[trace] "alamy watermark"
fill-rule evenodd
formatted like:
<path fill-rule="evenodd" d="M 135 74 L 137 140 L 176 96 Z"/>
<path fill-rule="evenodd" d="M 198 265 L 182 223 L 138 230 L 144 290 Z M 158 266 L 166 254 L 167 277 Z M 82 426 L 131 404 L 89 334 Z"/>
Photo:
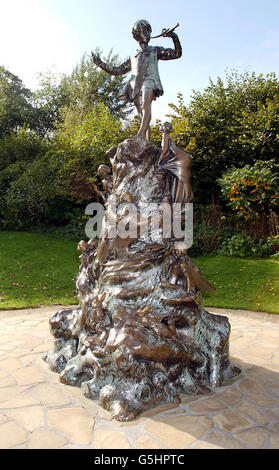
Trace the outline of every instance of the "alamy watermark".
<path fill-rule="evenodd" d="M 193 239 L 193 203 L 177 203 L 169 204 L 168 202 L 154 203 L 143 203 L 138 206 L 132 203 L 122 203 L 117 205 L 115 195 L 110 195 L 106 204 L 106 208 L 101 204 L 96 202 L 88 204 L 85 210 L 85 214 L 91 216 L 86 224 L 85 229 L 86 236 L 91 239 L 98 237 L 112 239 L 118 237 L 124 239 L 128 238 L 135 239 L 139 238 L 159 243 L 166 239 L 171 239 L 175 241 L 183 241 L 188 248 L 192 247 Z"/>

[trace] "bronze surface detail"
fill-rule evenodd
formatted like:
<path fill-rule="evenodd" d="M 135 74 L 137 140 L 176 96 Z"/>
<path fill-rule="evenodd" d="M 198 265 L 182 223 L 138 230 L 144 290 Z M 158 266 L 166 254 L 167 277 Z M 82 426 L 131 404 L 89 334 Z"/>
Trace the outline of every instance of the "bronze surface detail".
<path fill-rule="evenodd" d="M 229 342 L 230 326 L 227 317 L 210 314 L 203 308 L 201 290 L 215 289 L 202 276 L 198 268 L 187 254 L 185 248 L 172 238 L 158 237 L 162 224 L 142 236 L 122 238 L 108 238 L 110 215 L 114 212 L 109 195 L 113 195 L 122 207 L 132 202 L 139 212 L 146 203 L 189 201 L 193 198 L 190 182 L 190 167 L 191 157 L 177 148 L 169 134 L 171 129 L 167 124 L 163 129 L 162 150 L 150 143 L 142 134 L 128 139 L 108 151 L 112 169 L 110 176 L 108 167 L 102 167 L 99 172 L 103 179 L 103 198 L 106 210 L 103 220 L 101 235 L 98 240 L 81 241 L 78 246 L 81 263 L 76 283 L 79 305 L 74 308 L 59 310 L 50 320 L 50 326 L 54 339 L 54 349 L 45 354 L 44 358 L 52 370 L 58 373 L 62 383 L 81 387 L 86 397 L 96 400 L 118 420 L 123 421 L 134 419 L 139 413 L 162 402 L 180 402 L 180 393 L 193 394 L 208 393 L 211 388 L 221 386 L 228 379 L 238 374 L 240 370 L 229 363 Z M 125 215 L 125 210 L 116 214 L 118 224 Z M 137 218 L 136 230 L 140 223 Z"/>
<path fill-rule="evenodd" d="M 93 62 L 103 70 L 112 75 L 121 75 L 130 72 L 132 73 L 122 93 L 121 98 L 126 102 L 133 102 L 141 118 L 141 123 L 138 135 L 148 136 L 148 131 L 151 118 L 151 111 L 152 101 L 164 94 L 162 83 L 160 79 L 158 65 L 158 60 L 173 60 L 182 57 L 182 48 L 178 37 L 174 30 L 180 25 L 178 24 L 172 28 L 164 29 L 161 34 L 155 37 L 161 37 L 172 38 L 174 49 L 157 46 L 149 46 L 152 29 L 150 23 L 146 20 L 142 19 L 135 22 L 132 26 L 132 33 L 133 37 L 138 43 L 138 49 L 124 62 L 120 65 L 116 66 L 103 62 L 98 53 L 91 53 Z"/>

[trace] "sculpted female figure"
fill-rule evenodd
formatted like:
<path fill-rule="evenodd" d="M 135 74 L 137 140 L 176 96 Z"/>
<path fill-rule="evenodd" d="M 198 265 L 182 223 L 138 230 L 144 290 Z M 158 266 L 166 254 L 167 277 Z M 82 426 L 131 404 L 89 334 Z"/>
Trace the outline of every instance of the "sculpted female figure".
<path fill-rule="evenodd" d="M 176 33 L 172 30 L 167 30 L 161 34 L 163 36 L 172 38 L 174 45 L 174 49 L 148 45 L 151 38 L 152 27 L 147 20 L 140 20 L 132 25 L 132 34 L 135 40 L 139 43 L 139 47 L 134 54 L 119 66 L 114 66 L 104 63 L 98 54 L 92 53 L 92 58 L 95 64 L 107 72 L 113 75 L 118 75 L 125 74 L 131 71 L 132 73 L 130 79 L 124 89 L 121 97 L 127 102 L 134 102 L 135 105 L 141 118 L 141 124 L 138 135 L 145 136 L 147 133 L 151 118 L 151 107 L 152 101 L 163 94 L 163 88 L 160 80 L 158 68 L 158 60 L 170 60 L 180 58 L 182 54 L 182 50 L 180 42 Z"/>
<path fill-rule="evenodd" d="M 169 122 L 165 122 L 162 126 L 162 153 L 159 162 L 160 167 L 172 174 L 175 177 L 172 184 L 172 203 L 177 203 L 190 202 L 193 198 L 193 194 L 190 181 L 191 177 L 191 156 L 186 152 L 177 148 L 173 140 L 169 134 L 172 130 L 172 126 Z"/>

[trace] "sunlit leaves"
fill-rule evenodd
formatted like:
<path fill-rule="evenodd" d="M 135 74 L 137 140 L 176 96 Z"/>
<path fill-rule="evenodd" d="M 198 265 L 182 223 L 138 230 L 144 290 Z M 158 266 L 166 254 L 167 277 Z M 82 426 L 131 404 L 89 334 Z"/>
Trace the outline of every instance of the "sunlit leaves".
<path fill-rule="evenodd" d="M 220 184 L 222 193 L 227 200 L 230 206 L 242 217 L 246 219 L 267 213 L 269 209 L 279 208 L 279 191 L 278 187 L 279 171 L 279 165 L 272 160 L 268 162 L 259 161 L 253 166 L 246 165 L 244 168 L 233 168 L 229 170 L 218 180 Z"/>
<path fill-rule="evenodd" d="M 178 105 L 170 105 L 173 112 L 171 116 L 174 129 L 173 135 L 179 146 L 190 153 L 193 157 L 193 180 L 195 197 L 204 202 L 208 202 L 213 194 L 218 196 L 219 190 L 216 180 L 225 171 L 233 166 L 240 168 L 248 164 L 252 165 L 258 160 L 267 160 L 274 159 L 278 162 L 279 147 L 279 83 L 276 75 L 272 73 L 265 76 L 246 72 L 242 74 L 235 71 L 226 74 L 226 82 L 219 78 L 214 82 L 210 79 L 210 84 L 205 90 L 194 92 L 188 107 L 184 104 L 182 95 L 178 94 Z"/>

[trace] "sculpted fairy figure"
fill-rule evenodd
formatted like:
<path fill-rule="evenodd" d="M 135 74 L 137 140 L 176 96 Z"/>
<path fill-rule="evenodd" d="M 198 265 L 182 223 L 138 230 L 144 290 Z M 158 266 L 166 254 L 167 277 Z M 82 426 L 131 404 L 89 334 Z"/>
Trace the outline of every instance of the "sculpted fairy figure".
<path fill-rule="evenodd" d="M 103 62 L 98 54 L 92 53 L 92 58 L 95 64 L 105 71 L 113 75 L 118 75 L 125 74 L 131 71 L 131 76 L 123 91 L 122 98 L 127 102 L 134 102 L 138 112 L 141 117 L 141 123 L 138 135 L 143 136 L 147 135 L 149 126 L 151 119 L 151 109 L 152 101 L 163 94 L 163 88 L 160 79 L 158 68 L 158 60 L 170 60 L 180 58 L 182 54 L 182 50 L 178 35 L 172 30 L 163 30 L 162 36 L 172 38 L 174 45 L 174 49 L 155 46 L 149 46 L 152 29 L 148 21 L 142 19 L 135 22 L 132 26 L 132 34 L 134 38 L 139 44 L 139 48 L 125 62 L 118 66 L 113 66 Z"/>
<path fill-rule="evenodd" d="M 177 148 L 173 140 L 169 134 L 172 130 L 172 124 L 166 121 L 162 126 L 162 151 L 159 163 L 160 167 L 170 173 L 174 177 L 172 185 L 172 203 L 182 203 L 184 202 L 189 203 L 193 198 L 193 194 L 191 186 L 191 155 L 184 151 Z"/>

